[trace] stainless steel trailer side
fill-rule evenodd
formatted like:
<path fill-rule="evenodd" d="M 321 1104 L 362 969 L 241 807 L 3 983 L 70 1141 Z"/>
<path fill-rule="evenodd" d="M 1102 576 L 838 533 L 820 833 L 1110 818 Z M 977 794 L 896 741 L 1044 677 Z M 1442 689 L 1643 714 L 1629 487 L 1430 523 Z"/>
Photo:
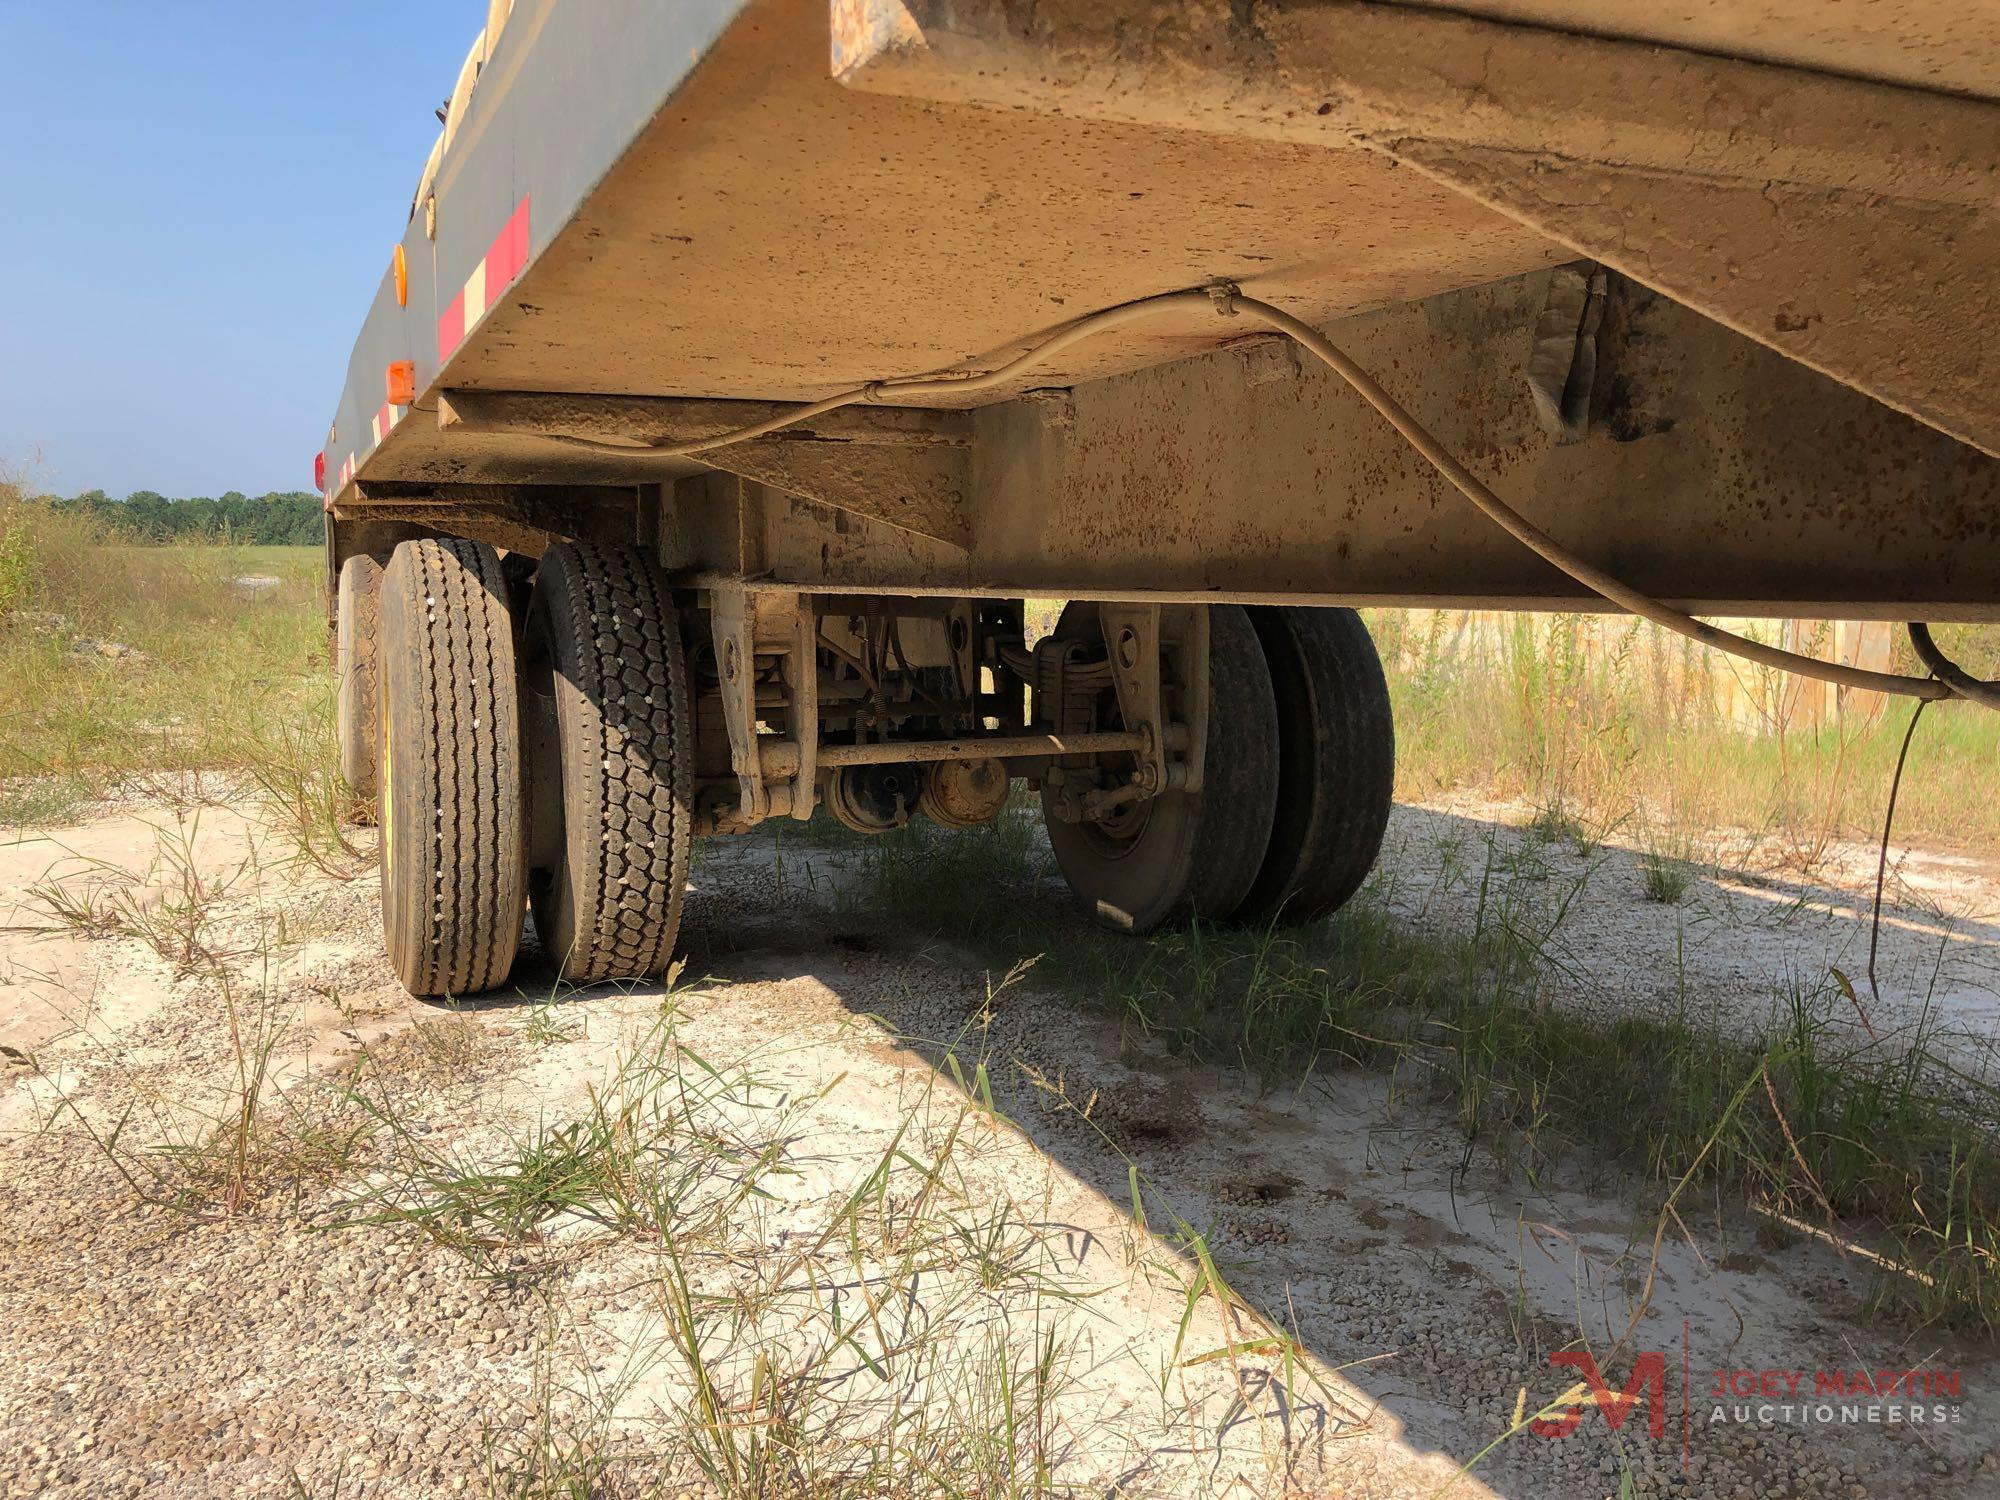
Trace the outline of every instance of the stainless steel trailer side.
<path fill-rule="evenodd" d="M 1341 903 L 1368 870 L 1386 817 L 1393 738 L 1381 675 L 1355 604 L 1637 609 L 1694 631 L 1685 612 L 2000 619 L 2000 226 L 2000 20 L 1925 0 L 1886 31 L 1803 0 L 1666 12 L 1631 1 L 1469 0 L 1451 5 L 1130 0 L 753 0 L 740 4 L 501 0 L 469 67 L 357 346 L 321 468 L 347 653 L 343 762 L 382 809 L 388 943 L 407 984 L 427 994 L 498 982 L 528 905 L 571 978 L 656 973 L 670 960 L 689 839 L 819 808 L 872 833 L 921 815 L 972 826 L 997 816 L 1012 778 L 1040 789 L 1059 863 L 1094 910 L 1134 929 L 1186 915 L 1304 919 Z M 1080 600 L 1032 651 L 1020 621 L 1028 594 Z"/>

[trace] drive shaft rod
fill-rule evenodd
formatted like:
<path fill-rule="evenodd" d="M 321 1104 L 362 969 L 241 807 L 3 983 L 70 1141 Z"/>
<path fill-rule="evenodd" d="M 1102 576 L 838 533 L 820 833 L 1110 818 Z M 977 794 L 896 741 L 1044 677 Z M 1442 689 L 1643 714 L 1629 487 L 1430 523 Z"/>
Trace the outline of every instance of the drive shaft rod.
<path fill-rule="evenodd" d="M 1033 734 L 974 737 L 953 740 L 882 742 L 848 745 L 822 743 L 817 750 L 817 764 L 830 768 L 864 765 L 1054 755 L 1078 755 L 1140 751 L 1146 740 L 1140 732 L 1104 731 L 1075 734 Z M 766 780 L 796 776 L 800 756 L 796 742 L 776 739 L 759 747 L 759 766 Z"/>

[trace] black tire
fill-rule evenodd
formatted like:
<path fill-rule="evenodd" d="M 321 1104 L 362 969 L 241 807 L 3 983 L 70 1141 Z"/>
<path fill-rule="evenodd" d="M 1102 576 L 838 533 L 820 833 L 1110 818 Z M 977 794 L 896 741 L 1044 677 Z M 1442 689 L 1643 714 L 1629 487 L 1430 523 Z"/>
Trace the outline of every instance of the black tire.
<path fill-rule="evenodd" d="M 581 985 L 612 979 L 653 979 L 668 971 L 678 932 L 691 848 L 693 725 L 677 614 L 650 561 L 638 547 L 559 542 L 541 560 L 525 638 L 524 698 L 537 757 L 529 893 L 538 933 L 564 982 Z"/>
<path fill-rule="evenodd" d="M 1113 824 L 1065 823 L 1055 814 L 1053 796 L 1043 793 L 1050 842 L 1065 879 L 1099 919 L 1122 930 L 1138 932 L 1193 919 L 1226 920 L 1238 909 L 1260 872 L 1271 835 L 1279 772 L 1277 710 L 1264 654 L 1244 611 L 1236 605 L 1210 606 L 1210 704 L 1204 788 L 1200 793 L 1169 792 L 1132 806 L 1128 816 Z M 1095 604 L 1068 605 L 1054 634 L 1102 642 Z M 1104 727 L 1118 727 L 1114 702 Z"/>
<path fill-rule="evenodd" d="M 341 775 L 358 799 L 371 803 L 378 793 L 377 777 L 379 679 L 377 662 L 378 634 L 377 614 L 382 567 L 372 555 L 357 555 L 346 560 L 340 568 L 336 593 L 335 663 L 338 679 L 336 730 Z"/>
<path fill-rule="evenodd" d="M 1395 754 L 1393 719 L 1385 678 L 1374 643 L 1360 617 L 1352 609 L 1258 606 L 1248 611 L 1265 653 L 1277 699 L 1280 731 L 1279 793 L 1273 835 L 1261 872 L 1238 914 L 1239 921 L 1295 924 L 1318 920 L 1342 906 L 1356 893 L 1376 862 L 1391 809 Z"/>
<path fill-rule="evenodd" d="M 382 901 L 387 954 L 404 987 L 419 998 L 464 995 L 496 987 L 508 977 L 521 936 L 525 886 L 525 821 L 516 655 L 504 580 L 496 551 L 483 543 L 440 538 L 402 543 L 383 574 L 378 612 L 381 713 L 380 773 Z"/>

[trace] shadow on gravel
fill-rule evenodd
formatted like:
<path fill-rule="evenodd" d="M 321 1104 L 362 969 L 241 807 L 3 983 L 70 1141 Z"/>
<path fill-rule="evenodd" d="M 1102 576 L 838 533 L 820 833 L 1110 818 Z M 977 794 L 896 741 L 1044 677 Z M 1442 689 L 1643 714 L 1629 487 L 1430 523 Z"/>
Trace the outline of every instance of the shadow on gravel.
<path fill-rule="evenodd" d="M 1706 1432 L 1697 1376 L 1712 1368 L 1831 1368 L 1898 1347 L 1896 1327 L 1872 1328 L 1865 1304 L 1878 1271 L 1797 1225 L 1783 1229 L 1714 1198 L 1668 1222 L 1654 1193 L 1579 1137 L 1548 1154 L 1535 1144 L 1534 1099 L 1484 1115 L 1469 1136 L 1453 1102 L 1412 1076 L 1325 1051 L 1287 1059 L 1251 1052 L 1244 1067 L 1217 1065 L 1242 1017 L 1190 1022 L 1216 969 L 1188 937 L 1158 980 L 1198 991 L 1159 998 L 1170 1020 L 1132 1003 L 1163 943 L 1109 938 L 1083 919 L 1031 840 L 881 850 L 790 832 L 710 850 L 688 907 L 686 986 L 813 979 L 858 1018 L 882 1018 L 886 1043 L 957 1077 L 973 1057 L 986 1065 L 996 1106 L 1046 1155 L 1116 1208 L 1143 1207 L 1151 1228 L 1275 1321 L 1353 1389 L 1351 1410 L 1319 1404 L 1295 1418 L 1329 1439 L 1371 1424 L 1410 1451 L 1462 1460 L 1513 1431 L 1480 1473 L 1507 1492 L 1557 1496 L 1620 1492 L 1728 1495 L 1822 1476 L 1796 1455 L 1797 1434 L 1728 1423 Z M 1528 944 L 1541 981 L 1601 1009 L 1703 1000 L 1751 1019 L 1809 976 L 1818 984 L 1867 945 L 1869 890 L 1844 879 L 1697 868 L 1675 901 L 1648 899 L 1647 854 L 1609 844 L 1583 849 L 1497 822 L 1400 806 L 1371 902 L 1399 930 L 1481 944 Z M 1909 856 L 1883 910 L 1880 1035 L 1886 1042 L 1939 1040 L 1938 1008 L 1965 1023 L 1993 1004 L 1997 937 L 1983 877 Z M 1548 1356 L 1582 1347 L 1602 1355 L 1614 1389 L 1648 1350 L 1684 1374 L 1662 1437 L 1590 1419 L 1562 1443 L 1527 1435 L 1517 1424 L 1570 1383 Z M 1909 1446 L 1846 1430 L 1822 1435 L 1830 1486 L 1915 1473 Z M 1939 1358 L 1983 1364 L 1991 1350 L 1938 1336 Z M 1215 964 L 1254 962 L 1254 944 L 1217 945 Z"/>

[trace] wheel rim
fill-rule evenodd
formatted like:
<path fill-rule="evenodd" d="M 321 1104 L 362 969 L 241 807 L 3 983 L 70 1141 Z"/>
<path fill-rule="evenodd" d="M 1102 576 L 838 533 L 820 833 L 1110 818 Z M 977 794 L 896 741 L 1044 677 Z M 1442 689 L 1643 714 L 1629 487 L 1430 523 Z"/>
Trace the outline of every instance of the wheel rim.
<path fill-rule="evenodd" d="M 1269 839 L 1276 788 L 1275 705 L 1263 656 L 1247 617 L 1238 606 L 1212 606 L 1210 615 L 1211 661 L 1208 784 L 1202 793 L 1169 792 L 1123 805 L 1106 819 L 1064 823 L 1058 798 L 1044 790 L 1050 842 L 1067 883 L 1099 917 L 1128 930 L 1140 931 L 1189 916 L 1226 920 L 1240 905 L 1256 874 Z M 1072 605 L 1058 624 L 1057 635 L 1073 640 L 1101 634 L 1094 605 Z M 1099 697 L 1095 724 L 1122 723 L 1104 697 Z"/>
<path fill-rule="evenodd" d="M 1080 826 L 1085 838 L 1095 852 L 1105 859 L 1124 859 L 1132 856 L 1141 845 L 1160 798 L 1152 798 L 1125 805 L 1106 818 L 1087 821 Z"/>

